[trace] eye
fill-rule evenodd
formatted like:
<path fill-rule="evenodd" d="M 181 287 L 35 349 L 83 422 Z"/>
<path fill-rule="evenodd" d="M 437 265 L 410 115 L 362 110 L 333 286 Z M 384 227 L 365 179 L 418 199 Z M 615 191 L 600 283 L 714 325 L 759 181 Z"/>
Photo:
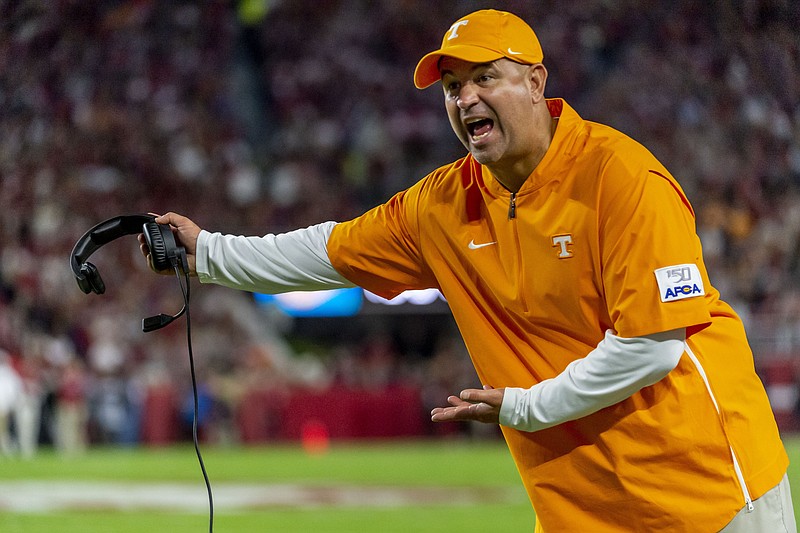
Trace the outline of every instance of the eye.
<path fill-rule="evenodd" d="M 460 82 L 454 79 L 446 80 L 443 80 L 443 85 L 445 92 L 448 96 L 452 96 L 457 95 L 460 90 L 461 86 Z"/>
<path fill-rule="evenodd" d="M 490 74 L 486 73 L 482 73 L 484 74 L 479 75 L 476 79 L 478 83 L 484 84 L 492 80 L 493 78 Z"/>
<path fill-rule="evenodd" d="M 460 83 L 457 81 L 453 80 L 445 83 L 445 86 L 448 91 L 449 92 L 453 92 L 457 91 L 460 87 Z"/>

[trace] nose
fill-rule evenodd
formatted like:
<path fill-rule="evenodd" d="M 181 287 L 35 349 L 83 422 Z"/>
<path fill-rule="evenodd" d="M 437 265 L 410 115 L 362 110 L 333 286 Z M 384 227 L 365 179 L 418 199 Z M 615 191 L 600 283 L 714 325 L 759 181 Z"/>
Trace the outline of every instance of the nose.
<path fill-rule="evenodd" d="M 456 102 L 459 108 L 464 110 L 467 109 L 473 105 L 478 101 L 478 91 L 474 84 L 467 82 L 462 85 L 458 94 L 457 100 Z"/>

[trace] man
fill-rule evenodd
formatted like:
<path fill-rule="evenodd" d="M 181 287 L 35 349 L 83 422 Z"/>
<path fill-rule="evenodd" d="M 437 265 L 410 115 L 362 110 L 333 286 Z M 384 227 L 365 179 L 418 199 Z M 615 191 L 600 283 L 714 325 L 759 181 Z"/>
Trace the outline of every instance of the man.
<path fill-rule="evenodd" d="M 11 430 L 10 425 L 13 412 L 14 413 L 23 391 L 23 384 L 21 378 L 13 366 L 10 354 L 0 347 L 0 457 L 7 456 L 11 456 L 15 451 L 15 444 L 11 436 Z"/>
<path fill-rule="evenodd" d="M 200 280 L 263 293 L 359 285 L 388 299 L 407 289 L 438 287 L 447 298 L 483 386 L 448 398 L 448 406 L 432 410 L 433 421 L 469 420 L 500 424 L 537 515 L 537 530 L 549 532 L 690 531 L 796 531 L 786 474 L 788 461 L 763 387 L 753 369 L 753 360 L 740 319 L 709 283 L 690 203 L 673 177 L 645 148 L 611 128 L 583 120 L 563 99 L 544 99 L 547 76 L 540 44 L 531 27 L 512 14 L 486 9 L 457 20 L 444 35 L 441 48 L 421 58 L 413 78 L 418 89 L 441 81 L 449 123 L 470 154 L 437 170 L 382 205 L 347 223 L 328 222 L 290 233 L 260 237 L 227 236 L 203 231 L 187 218 L 171 213 L 156 221 L 171 224 Z"/>

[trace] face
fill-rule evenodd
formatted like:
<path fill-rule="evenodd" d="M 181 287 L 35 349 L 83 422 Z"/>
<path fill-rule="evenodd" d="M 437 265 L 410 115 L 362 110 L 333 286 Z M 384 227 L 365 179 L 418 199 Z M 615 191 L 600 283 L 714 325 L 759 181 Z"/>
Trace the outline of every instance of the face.
<path fill-rule="evenodd" d="M 457 136 L 478 162 L 494 170 L 514 166 L 524 166 L 525 161 L 536 158 L 532 153 L 537 151 L 538 125 L 535 104 L 543 99 L 543 79 L 540 88 L 533 73 L 536 66 L 522 65 L 506 59 L 500 59 L 490 63 L 472 63 L 448 57 L 442 57 L 440 64 L 446 108 L 451 125 Z"/>

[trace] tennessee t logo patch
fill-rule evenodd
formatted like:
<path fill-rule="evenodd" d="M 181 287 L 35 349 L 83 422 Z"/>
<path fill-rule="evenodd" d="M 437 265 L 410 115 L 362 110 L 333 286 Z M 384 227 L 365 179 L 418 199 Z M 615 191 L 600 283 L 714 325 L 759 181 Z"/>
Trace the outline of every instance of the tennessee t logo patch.
<path fill-rule="evenodd" d="M 657 281 L 661 302 L 668 302 L 705 295 L 703 281 L 699 269 L 696 264 L 683 264 L 657 269 L 654 271 Z"/>
<path fill-rule="evenodd" d="M 571 247 L 573 243 L 573 238 L 571 234 L 561 234 L 550 237 L 552 238 L 552 246 L 558 250 L 558 258 L 560 259 L 573 257 L 573 253 Z"/>

